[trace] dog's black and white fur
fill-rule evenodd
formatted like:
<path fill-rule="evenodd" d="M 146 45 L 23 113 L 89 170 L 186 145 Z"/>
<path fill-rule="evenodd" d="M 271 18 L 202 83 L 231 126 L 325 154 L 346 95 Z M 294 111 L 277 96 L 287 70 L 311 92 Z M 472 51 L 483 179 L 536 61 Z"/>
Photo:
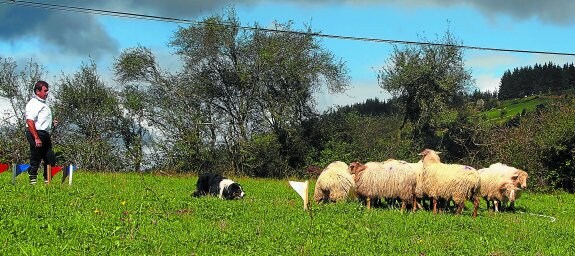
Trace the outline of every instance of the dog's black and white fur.
<path fill-rule="evenodd" d="M 192 196 L 197 197 L 209 195 L 213 196 L 217 196 L 222 199 L 232 200 L 233 199 L 239 199 L 244 198 L 245 194 L 240 184 L 232 180 L 215 173 L 202 173 L 198 178 L 196 185 L 196 191 L 193 192 Z"/>

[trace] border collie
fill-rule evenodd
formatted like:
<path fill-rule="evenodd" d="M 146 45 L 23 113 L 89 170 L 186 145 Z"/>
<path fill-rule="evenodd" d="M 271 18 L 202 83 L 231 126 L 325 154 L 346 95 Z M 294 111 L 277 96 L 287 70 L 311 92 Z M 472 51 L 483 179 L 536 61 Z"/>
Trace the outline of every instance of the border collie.
<path fill-rule="evenodd" d="M 196 185 L 196 191 L 193 192 L 192 197 L 199 197 L 209 195 L 213 196 L 217 196 L 222 199 L 232 200 L 233 199 L 239 199 L 244 198 L 245 194 L 240 184 L 232 180 L 222 176 L 216 173 L 202 173 L 198 178 Z"/>

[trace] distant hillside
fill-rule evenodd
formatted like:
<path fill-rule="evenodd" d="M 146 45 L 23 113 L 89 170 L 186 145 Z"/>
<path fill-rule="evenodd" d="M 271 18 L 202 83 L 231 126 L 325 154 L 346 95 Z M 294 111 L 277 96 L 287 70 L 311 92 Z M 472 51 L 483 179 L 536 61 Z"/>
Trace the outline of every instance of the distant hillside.
<path fill-rule="evenodd" d="M 523 115 L 529 112 L 537 110 L 539 108 L 544 108 L 548 105 L 557 101 L 575 97 L 575 90 L 564 90 L 562 91 L 525 97 L 499 101 L 496 106 L 473 115 L 474 118 L 482 117 L 489 123 L 496 125 L 504 123 L 519 115 Z"/>
<path fill-rule="evenodd" d="M 531 96 L 527 97 L 502 101 L 500 103 L 497 107 L 487 110 L 474 116 L 485 116 L 488 122 L 491 122 L 499 124 L 505 122 L 514 117 L 520 114 L 522 115 L 530 111 L 543 107 L 551 101 L 552 101 L 550 96 Z"/>

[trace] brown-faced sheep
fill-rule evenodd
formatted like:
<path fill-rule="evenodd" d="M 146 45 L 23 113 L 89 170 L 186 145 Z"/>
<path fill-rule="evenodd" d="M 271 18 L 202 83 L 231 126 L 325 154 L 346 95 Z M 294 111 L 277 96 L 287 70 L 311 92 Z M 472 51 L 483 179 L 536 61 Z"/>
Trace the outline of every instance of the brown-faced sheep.
<path fill-rule="evenodd" d="M 523 170 L 518 169 L 516 170 L 517 176 L 515 186 L 520 188 L 522 189 L 518 189 L 515 194 L 515 200 L 521 197 L 521 190 L 527 188 L 527 185 L 528 173 Z M 515 201 L 510 201 L 510 208 L 513 212 L 515 209 Z"/>
<path fill-rule="evenodd" d="M 507 185 L 505 191 L 504 190 L 504 195 L 501 201 L 501 205 L 504 206 L 509 202 L 511 205 L 510 209 L 513 210 L 514 203 L 519 196 L 520 198 L 520 195 L 521 189 L 516 186 L 512 184 L 508 184 L 510 185 Z"/>
<path fill-rule="evenodd" d="M 499 211 L 499 201 L 505 206 L 508 201 L 510 204 L 510 208 L 513 209 L 515 200 L 521 196 L 521 188 L 526 188 L 528 175 L 525 171 L 500 163 L 494 163 L 487 168 L 479 169 L 482 185 L 481 191 L 482 197 L 486 200 L 487 208 L 490 209 L 490 201 L 493 201 L 495 211 Z"/>
<path fill-rule="evenodd" d="M 314 191 L 314 199 L 316 203 L 323 202 L 336 202 L 341 201 L 353 195 L 355 190 L 355 183 L 348 166 L 346 163 L 340 161 L 336 161 L 331 163 L 322 171 L 317 180 Z"/>
<path fill-rule="evenodd" d="M 423 169 L 421 179 L 422 183 L 419 184 L 422 194 L 428 195 L 432 199 L 433 205 L 433 212 L 437 214 L 437 200 L 442 199 L 448 201 L 453 200 L 456 206 L 456 214 L 460 214 L 463 210 L 465 201 L 468 200 L 472 201 L 474 206 L 473 217 L 476 217 L 479 205 L 480 187 L 481 185 L 479 173 L 475 168 L 469 166 L 454 164 L 447 164 L 441 163 L 438 154 L 434 151 L 430 149 L 426 149 L 419 154 L 422 155 Z"/>
<path fill-rule="evenodd" d="M 408 162 L 391 159 L 384 162 L 370 162 L 363 164 L 356 162 L 350 164 L 351 173 L 355 175 L 355 179 L 357 190 L 356 192 L 358 196 L 366 198 L 367 209 L 371 208 L 371 199 L 389 199 L 393 200 L 398 199 L 402 200 L 401 211 L 405 210 L 408 204 L 413 205 L 413 211 L 415 211 L 417 206 L 415 194 L 415 188 L 417 173 Z"/>

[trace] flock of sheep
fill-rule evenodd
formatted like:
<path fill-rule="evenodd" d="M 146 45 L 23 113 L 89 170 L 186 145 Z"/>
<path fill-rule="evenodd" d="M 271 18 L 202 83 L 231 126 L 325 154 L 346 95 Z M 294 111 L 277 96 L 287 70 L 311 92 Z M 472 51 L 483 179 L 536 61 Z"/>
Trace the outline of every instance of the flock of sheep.
<path fill-rule="evenodd" d="M 399 199 L 402 212 L 409 205 L 413 211 L 425 207 L 425 199 L 430 201 L 429 207 L 435 213 L 450 206 L 450 202 L 454 203 L 456 215 L 461 213 L 467 200 L 474 203 L 473 217 L 476 217 L 479 206 L 479 197 L 483 197 L 489 210 L 492 201 L 494 211 L 499 211 L 500 206 L 508 204 L 513 209 L 515 200 L 519 198 L 521 190 L 526 188 L 528 175 L 525 171 L 499 163 L 493 164 L 487 168 L 477 170 L 471 166 L 441 163 L 438 153 L 430 149 L 426 149 L 420 153 L 422 157 L 421 161 L 414 163 L 391 159 L 384 162 L 369 162 L 364 164 L 357 162 L 349 164 L 339 161 L 333 162 L 322 170 L 317 180 L 314 192 L 314 199 L 316 203 L 325 202 L 337 202 L 356 196 L 365 203 L 368 209 L 375 203 L 384 200 L 392 204 Z"/>

